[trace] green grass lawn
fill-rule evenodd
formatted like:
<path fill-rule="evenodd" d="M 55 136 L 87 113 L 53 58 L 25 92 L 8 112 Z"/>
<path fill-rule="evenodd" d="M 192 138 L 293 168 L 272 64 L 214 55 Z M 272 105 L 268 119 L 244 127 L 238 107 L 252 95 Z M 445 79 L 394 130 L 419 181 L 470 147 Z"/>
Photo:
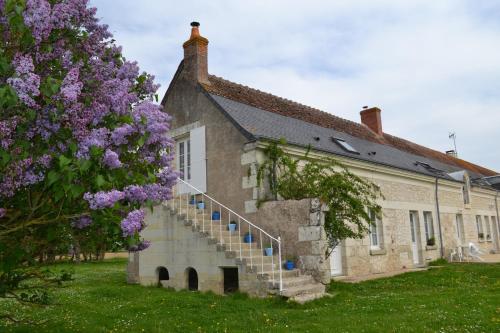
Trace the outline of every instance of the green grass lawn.
<path fill-rule="evenodd" d="M 331 283 L 330 290 L 334 297 L 321 299 L 304 305 L 292 304 L 276 298 L 262 299 L 249 299 L 245 295 L 219 296 L 212 294 L 192 292 L 177 292 L 161 288 L 125 284 L 125 260 L 110 260 L 101 263 L 67 264 L 54 265 L 54 269 L 73 269 L 75 280 L 51 292 L 54 304 L 44 307 L 24 307 L 12 302 L 0 301 L 0 313 L 7 311 L 13 312 L 16 317 L 38 322 L 45 320 L 44 324 L 17 326 L 0 322 L 0 332 L 216 332 L 449 332 L 500 332 L 500 264 L 455 264 L 420 272 L 409 273 L 390 278 L 369 281 L 357 284 Z"/>

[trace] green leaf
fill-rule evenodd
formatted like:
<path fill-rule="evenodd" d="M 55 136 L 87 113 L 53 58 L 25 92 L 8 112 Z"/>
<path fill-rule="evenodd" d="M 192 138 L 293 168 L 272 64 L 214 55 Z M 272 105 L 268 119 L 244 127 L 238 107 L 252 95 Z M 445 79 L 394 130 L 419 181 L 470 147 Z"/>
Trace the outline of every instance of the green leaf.
<path fill-rule="evenodd" d="M 47 178 L 48 182 L 48 186 L 50 186 L 58 180 L 59 180 L 60 177 L 58 173 L 53 170 L 51 170 L 48 174 Z"/>
<path fill-rule="evenodd" d="M 66 166 L 70 164 L 71 163 L 71 159 L 68 158 L 63 155 L 59 156 L 59 167 L 62 169 Z"/>
<path fill-rule="evenodd" d="M 89 160 L 84 160 L 80 165 L 80 171 L 83 173 L 90 169 L 90 168 L 92 165 L 91 161 Z"/>
<path fill-rule="evenodd" d="M 99 189 L 100 188 L 106 183 L 105 179 L 102 175 L 98 175 L 96 178 L 96 185 Z"/>
<path fill-rule="evenodd" d="M 72 195 L 75 199 L 80 197 L 83 193 L 85 190 L 85 188 L 83 186 L 79 185 L 72 185 L 70 189 Z"/>
<path fill-rule="evenodd" d="M 141 136 L 138 141 L 138 146 L 141 147 L 144 145 L 146 139 L 145 136 Z"/>

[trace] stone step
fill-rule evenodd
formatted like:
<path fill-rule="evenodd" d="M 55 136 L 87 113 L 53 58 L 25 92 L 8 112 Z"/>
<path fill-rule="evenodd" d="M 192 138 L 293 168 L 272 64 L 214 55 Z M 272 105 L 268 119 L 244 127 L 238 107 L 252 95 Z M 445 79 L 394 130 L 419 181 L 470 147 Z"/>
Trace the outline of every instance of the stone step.
<path fill-rule="evenodd" d="M 312 276 L 308 275 L 302 275 L 298 276 L 292 277 L 287 277 L 283 278 L 283 288 L 285 289 L 316 283 L 316 282 Z M 279 283 L 274 285 L 271 283 L 270 287 L 274 289 L 275 288 L 279 288 Z"/>
<path fill-rule="evenodd" d="M 296 277 L 300 276 L 300 271 L 297 269 L 292 270 L 288 270 L 282 269 L 282 277 L 283 279 L 291 277 Z M 279 280 L 279 267 L 276 267 L 275 272 L 274 270 L 275 278 L 278 282 Z M 272 271 L 270 270 L 268 270 L 261 273 L 260 271 L 259 274 L 266 274 L 270 277 L 272 277 Z"/>
<path fill-rule="evenodd" d="M 317 294 L 324 293 L 325 291 L 325 287 L 323 284 L 319 283 L 311 283 L 299 286 L 295 286 L 288 288 L 284 288 L 283 293 L 282 291 L 282 296 L 286 297 L 291 298 L 301 295 L 308 294 Z"/>
<path fill-rule="evenodd" d="M 293 297 L 289 299 L 293 301 L 294 301 L 300 304 L 303 304 L 310 301 L 324 297 L 327 294 L 323 292 L 321 293 L 311 293 L 301 294 Z"/>

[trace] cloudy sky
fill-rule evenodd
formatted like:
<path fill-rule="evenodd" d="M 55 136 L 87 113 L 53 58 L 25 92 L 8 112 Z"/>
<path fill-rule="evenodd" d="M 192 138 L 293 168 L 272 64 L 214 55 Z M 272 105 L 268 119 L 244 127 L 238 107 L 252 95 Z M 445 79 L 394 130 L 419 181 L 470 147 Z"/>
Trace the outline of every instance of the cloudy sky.
<path fill-rule="evenodd" d="M 448 0 L 395 1 L 391 0 L 299 1 L 255 0 L 251 1 L 219 0 L 202 1 L 132 0 L 90 0 L 98 9 L 98 17 L 108 24 L 118 43 L 123 46 L 125 57 L 138 61 L 142 69 L 155 75 L 162 87 L 160 93 L 162 97 L 182 57 L 182 44 L 189 36 L 191 21 L 199 21 L 201 34 L 209 39 L 209 72 L 218 76 L 306 104 L 354 121 L 359 121 L 359 112 L 364 105 L 381 107 L 384 132 L 408 139 L 440 151 L 452 149 L 454 144 L 448 137 L 449 132 L 456 132 L 458 153 L 460 157 L 500 172 L 500 1 Z"/>

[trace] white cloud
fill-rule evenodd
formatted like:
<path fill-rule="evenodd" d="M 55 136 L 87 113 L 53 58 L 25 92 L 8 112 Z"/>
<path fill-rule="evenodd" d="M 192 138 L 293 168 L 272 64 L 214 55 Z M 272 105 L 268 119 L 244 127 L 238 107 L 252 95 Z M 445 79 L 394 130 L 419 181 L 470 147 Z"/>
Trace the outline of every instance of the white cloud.
<path fill-rule="evenodd" d="M 201 21 L 201 33 L 209 39 L 209 70 L 216 75 L 310 105 L 352 120 L 359 121 L 359 111 L 363 105 L 380 106 L 383 110 L 384 131 L 442 151 L 453 148 L 448 136 L 449 131 L 457 131 L 457 147 L 462 158 L 500 171 L 500 157 L 493 147 L 500 141 L 500 94 L 498 90 L 500 84 L 500 4 L 490 1 L 443 0 L 439 1 L 277 1 L 171 1 L 151 0 L 143 1 L 121 0 L 118 7 L 116 1 L 92 0 L 91 4 L 98 8 L 98 14 L 110 27 L 127 58 L 138 60 L 141 68 L 155 75 L 162 85 L 161 94 L 165 91 L 182 56 L 182 43 L 189 37 L 189 21 Z"/>

